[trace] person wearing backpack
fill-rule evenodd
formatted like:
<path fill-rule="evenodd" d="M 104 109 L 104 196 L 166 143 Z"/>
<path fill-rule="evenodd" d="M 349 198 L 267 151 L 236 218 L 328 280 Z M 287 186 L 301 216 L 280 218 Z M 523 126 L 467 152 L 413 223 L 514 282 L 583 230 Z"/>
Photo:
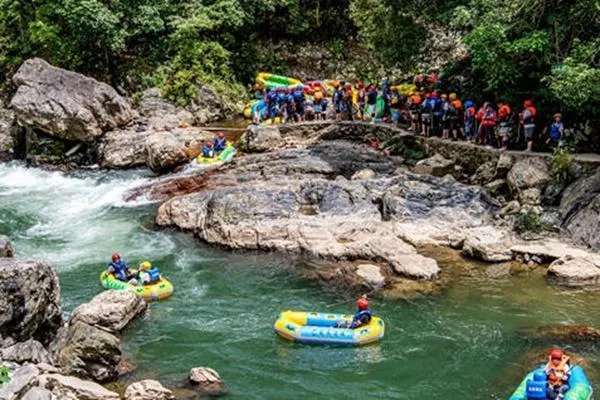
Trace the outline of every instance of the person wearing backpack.
<path fill-rule="evenodd" d="M 448 131 L 452 134 L 453 140 L 457 140 L 460 131 L 461 125 L 462 107 L 463 107 L 462 103 L 457 97 L 456 93 L 450 93 L 447 113 L 448 127 Z"/>
<path fill-rule="evenodd" d="M 533 106 L 533 102 L 528 99 L 523 102 L 524 107 L 520 115 L 520 122 L 523 126 L 524 133 L 527 144 L 527 149 L 524 151 L 530 152 L 532 151 L 535 129 L 536 127 L 535 122 L 535 118 L 537 114 L 537 109 Z"/>
<path fill-rule="evenodd" d="M 503 101 L 503 102 L 498 103 L 498 110 L 497 114 L 498 128 L 499 135 L 501 139 L 501 150 L 506 150 L 510 136 L 510 125 L 511 109 L 508 103 Z"/>
<path fill-rule="evenodd" d="M 475 104 L 471 100 L 467 100 L 464 105 L 465 106 L 464 121 L 464 129 L 463 133 L 466 140 L 470 142 L 476 139 L 476 111 Z"/>
<path fill-rule="evenodd" d="M 426 97 L 421 106 L 422 131 L 422 135 L 426 137 L 430 137 L 431 123 L 431 114 L 433 110 L 432 94 L 427 92 Z"/>

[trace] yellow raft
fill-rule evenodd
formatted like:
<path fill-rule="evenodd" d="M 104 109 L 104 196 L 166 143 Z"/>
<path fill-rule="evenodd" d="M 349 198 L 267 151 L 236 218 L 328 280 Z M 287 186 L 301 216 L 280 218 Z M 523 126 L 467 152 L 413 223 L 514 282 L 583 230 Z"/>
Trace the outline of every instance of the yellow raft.
<path fill-rule="evenodd" d="M 118 280 L 114 274 L 103 271 L 100 275 L 100 282 L 105 289 L 120 290 L 129 290 L 139 296 L 144 298 L 144 300 L 148 302 L 164 300 L 172 295 L 173 291 L 173 286 L 171 282 L 163 278 L 159 281 L 153 284 L 147 285 L 134 285 Z M 134 274 L 137 270 L 129 270 Z"/>
<path fill-rule="evenodd" d="M 280 314 L 274 325 L 274 331 L 283 338 L 292 341 L 308 344 L 346 345 L 355 346 L 364 345 L 377 342 L 383 338 L 385 330 L 385 325 L 382 319 L 374 316 L 369 324 L 355 329 L 345 328 L 337 328 L 338 323 L 343 322 L 349 325 L 352 320 L 353 316 L 349 315 L 313 312 L 291 311 L 285 311 Z"/>

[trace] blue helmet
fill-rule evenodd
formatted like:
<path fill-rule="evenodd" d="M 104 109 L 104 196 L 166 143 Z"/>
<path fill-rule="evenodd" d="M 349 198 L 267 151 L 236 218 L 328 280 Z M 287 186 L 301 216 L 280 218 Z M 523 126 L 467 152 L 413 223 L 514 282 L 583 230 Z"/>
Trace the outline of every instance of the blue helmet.
<path fill-rule="evenodd" d="M 467 100 L 464 105 L 467 108 L 474 106 L 474 104 L 471 100 Z"/>

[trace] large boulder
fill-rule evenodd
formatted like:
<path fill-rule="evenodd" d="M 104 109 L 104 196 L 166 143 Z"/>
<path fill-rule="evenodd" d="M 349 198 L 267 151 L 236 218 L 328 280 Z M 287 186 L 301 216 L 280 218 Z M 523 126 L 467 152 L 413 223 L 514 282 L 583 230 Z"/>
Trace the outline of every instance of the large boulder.
<path fill-rule="evenodd" d="M 168 172 L 180 165 L 188 161 L 187 156 L 183 149 L 183 144 L 171 133 L 166 132 L 164 133 L 150 136 L 146 141 L 147 165 L 154 171 L 159 173 Z"/>
<path fill-rule="evenodd" d="M 564 191 L 559 210 L 562 221 L 562 226 L 571 236 L 577 242 L 589 246 L 595 249 L 600 249 L 600 170 L 593 175 L 577 181 L 571 185 Z"/>
<path fill-rule="evenodd" d="M 218 372 L 213 369 L 205 367 L 197 367 L 190 370 L 189 379 L 189 385 L 200 391 L 210 395 L 219 395 L 226 392 L 226 387 Z"/>
<path fill-rule="evenodd" d="M 8 237 L 4 236 L 5 235 L 0 235 L 0 258 L 5 257 L 13 257 L 14 255 L 14 249 Z"/>
<path fill-rule="evenodd" d="M 382 273 L 380 267 L 376 265 L 370 264 L 362 264 L 357 267 L 356 271 L 356 275 L 360 277 L 363 282 L 369 289 L 374 290 L 380 289 L 385 286 L 386 282 L 385 277 Z"/>
<path fill-rule="evenodd" d="M 0 385 L 0 399 L 5 400 L 12 400 L 19 399 L 33 387 L 37 385 L 37 379 L 40 373 L 39 369 L 34 365 L 28 364 L 18 368 L 10 374 L 10 382 Z"/>
<path fill-rule="evenodd" d="M 251 125 L 242 135 L 239 141 L 240 149 L 246 152 L 264 152 L 276 149 L 282 146 L 285 142 L 285 140 L 282 136 L 278 127 L 276 126 L 269 126 Z"/>
<path fill-rule="evenodd" d="M 134 118 L 134 112 L 127 101 L 108 85 L 80 74 L 55 67 L 40 58 L 26 60 L 12 78 L 17 90 L 10 103 L 20 124 L 33 127 L 61 139 L 89 142 L 94 141 L 105 132 L 127 124 Z"/>
<path fill-rule="evenodd" d="M 566 256 L 556 260 L 548 267 L 548 274 L 557 277 L 560 281 L 569 285 L 579 286 L 580 285 L 596 285 L 600 283 L 600 264 L 596 264 L 588 259 L 576 257 Z"/>
<path fill-rule="evenodd" d="M 76 377 L 63 375 L 54 373 L 49 374 L 43 374 L 38 377 L 39 386 L 51 391 L 56 398 L 62 400 L 120 400 L 119 394 L 106 389 L 97 383 L 80 379 Z"/>
<path fill-rule="evenodd" d="M 53 400 L 56 398 L 53 394 L 53 393 L 46 389 L 39 387 L 35 386 L 37 387 L 33 387 L 25 393 L 25 395 L 20 399 L 23 400 Z"/>
<path fill-rule="evenodd" d="M 50 354 L 48 352 L 40 342 L 31 339 L 24 342 L 20 342 L 6 348 L 0 350 L 0 359 L 7 361 L 15 362 L 21 364 L 27 362 L 35 364 L 44 363 L 49 364 L 52 362 Z"/>
<path fill-rule="evenodd" d="M 187 108 L 193 115 L 196 124 L 200 125 L 239 115 L 242 113 L 244 105 L 242 101 L 232 101 L 228 98 L 219 94 L 214 88 L 207 84 L 200 84 L 195 86 L 195 94 Z M 244 95 L 241 92 L 239 99 Z"/>
<path fill-rule="evenodd" d="M 12 132 L 14 119 L 14 114 L 12 111 L 4 109 L 0 107 L 0 160 L 7 159 L 11 158 L 13 153 L 14 143 Z"/>
<path fill-rule="evenodd" d="M 163 387 L 158 381 L 148 379 L 142 381 L 133 383 L 126 388 L 124 396 L 124 400 L 171 400 L 176 399 L 170 390 Z"/>
<path fill-rule="evenodd" d="M 20 260 L 9 258 L 0 258 L 0 311 L 0 336 L 13 338 L 18 341 L 23 341 L 33 338 L 43 343 L 49 342 L 61 323 L 60 288 L 57 274 L 51 266 L 40 261 Z"/>
<path fill-rule="evenodd" d="M 147 129 L 164 130 L 193 125 L 194 117 L 189 111 L 174 105 L 163 97 L 161 90 L 157 88 L 151 88 L 142 92 L 140 101 L 137 110 L 145 119 L 144 123 Z"/>
<path fill-rule="evenodd" d="M 108 290 L 101 293 L 93 298 L 90 302 L 80 305 L 73 311 L 71 319 L 71 325 L 80 322 L 99 327 L 115 332 L 121 331 L 128 323 L 147 309 L 147 303 L 140 297 L 129 291 Z"/>
<path fill-rule="evenodd" d="M 454 161 L 445 158 L 439 154 L 436 153 L 435 155 L 429 158 L 422 160 L 418 161 L 414 168 L 414 172 L 418 174 L 424 174 L 442 177 L 452 172 L 454 165 Z"/>
<path fill-rule="evenodd" d="M 480 165 L 477 169 L 474 175 L 470 177 L 470 182 L 471 184 L 483 186 L 493 181 L 496 176 L 496 167 L 497 163 L 490 161 Z"/>
<path fill-rule="evenodd" d="M 512 260 L 511 246 L 513 245 L 513 240 L 509 233 L 489 226 L 483 226 L 485 227 L 475 228 L 468 231 L 464 242 L 462 252 L 469 257 L 480 260 L 490 262 L 502 262 Z"/>
<path fill-rule="evenodd" d="M 542 191 L 546 185 L 550 180 L 547 164 L 541 159 L 536 157 L 532 157 L 527 159 L 519 161 L 513 165 L 507 176 L 507 182 L 514 196 L 519 200 L 521 204 L 540 204 Z"/>
<path fill-rule="evenodd" d="M 56 360 L 62 371 L 67 374 L 76 376 L 86 379 L 91 379 L 98 382 L 105 382 L 113 380 L 118 377 L 118 366 L 121 359 L 121 353 L 120 342 L 118 338 L 105 330 L 78 321 L 71 325 L 69 328 L 64 342 L 57 346 Z"/>

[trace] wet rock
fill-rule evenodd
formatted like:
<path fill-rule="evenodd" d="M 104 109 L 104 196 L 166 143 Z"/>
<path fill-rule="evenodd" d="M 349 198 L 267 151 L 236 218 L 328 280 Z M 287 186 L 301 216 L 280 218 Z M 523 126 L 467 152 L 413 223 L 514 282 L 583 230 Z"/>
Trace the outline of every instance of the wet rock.
<path fill-rule="evenodd" d="M 136 371 L 137 367 L 135 363 L 131 360 L 127 358 L 123 357 L 122 357 L 117 367 L 118 374 L 119 378 L 121 378 L 126 375 L 128 375 Z"/>
<path fill-rule="evenodd" d="M 17 88 L 16 92 L 11 101 L 11 106 L 20 124 L 33 127 L 61 139 L 89 142 L 95 140 L 105 132 L 127 124 L 134 118 L 134 112 L 126 100 L 120 96 L 110 86 L 80 74 L 52 66 L 42 59 L 34 58 L 23 63 L 12 79 Z"/>
<path fill-rule="evenodd" d="M 31 364 L 27 364 L 16 369 L 10 377 L 10 381 L 0 386 L 0 399 L 5 399 L 9 400 L 18 399 L 33 387 L 36 386 L 38 377 L 40 372 L 36 366 Z"/>
<path fill-rule="evenodd" d="M 263 152 L 273 150 L 281 147 L 285 142 L 277 126 L 267 126 L 251 125 L 244 133 L 240 139 L 240 149 L 245 152 Z"/>
<path fill-rule="evenodd" d="M 136 110 L 146 119 L 144 123 L 147 129 L 158 130 L 166 130 L 194 125 L 194 116 L 188 111 L 182 108 L 176 106 L 164 98 L 160 89 L 156 88 L 151 88 L 142 92 L 141 99 L 139 104 Z"/>
<path fill-rule="evenodd" d="M 356 274 L 363 280 L 367 287 L 373 290 L 379 289 L 385 286 L 385 276 L 383 275 L 379 266 L 370 264 L 360 264 L 356 270 Z"/>
<path fill-rule="evenodd" d="M 20 399 L 23 400 L 54 400 L 55 398 L 52 393 L 48 390 L 43 388 L 37 387 L 33 387 Z"/>
<path fill-rule="evenodd" d="M 171 400 L 175 399 L 172 392 L 164 387 L 157 381 L 149 379 L 133 383 L 126 388 L 124 396 L 124 400 Z"/>
<path fill-rule="evenodd" d="M 13 247 L 8 237 L 4 236 L 5 235 L 0 235 L 0 258 L 5 257 L 13 257 L 15 252 Z"/>
<path fill-rule="evenodd" d="M 226 387 L 219 374 L 213 369 L 205 367 L 198 367 L 190 369 L 189 380 L 189 384 L 204 393 L 211 395 L 218 395 L 226 393 Z"/>
<path fill-rule="evenodd" d="M 183 149 L 183 144 L 171 133 L 166 132 L 159 135 L 153 135 L 148 138 L 146 142 L 147 164 L 152 170 L 159 173 L 163 173 L 171 171 L 176 167 L 189 161 Z"/>
<path fill-rule="evenodd" d="M 559 208 L 562 221 L 562 226 L 571 236 L 576 242 L 590 247 L 594 249 L 600 249 L 600 170 L 592 176 L 579 180 L 568 187 L 564 192 Z"/>
<path fill-rule="evenodd" d="M 496 163 L 493 161 L 489 161 L 479 166 L 473 176 L 471 176 L 470 181 L 471 184 L 483 186 L 491 182 L 495 179 L 496 175 Z"/>
<path fill-rule="evenodd" d="M 442 177 L 452 172 L 454 164 L 452 160 L 447 159 L 442 156 L 436 153 L 434 156 L 417 162 L 414 168 L 414 172 L 418 174 L 424 174 Z"/>
<path fill-rule="evenodd" d="M 532 339 L 564 343 L 583 342 L 600 342 L 600 330 L 588 326 L 580 325 L 549 325 L 545 326 L 528 328 L 521 329 L 523 333 Z"/>
<path fill-rule="evenodd" d="M 86 324 L 82 322 L 76 322 L 70 326 L 64 343 L 59 347 L 56 358 L 58 364 L 63 372 L 70 375 L 74 375 L 86 379 L 91 379 L 98 382 L 106 382 L 116 379 L 118 375 L 118 367 L 121 357 L 120 341 L 117 337 L 101 329 Z"/>
<path fill-rule="evenodd" d="M 600 264 L 596 264 L 587 259 L 566 256 L 556 260 L 548 267 L 548 274 L 557 277 L 560 281 L 569 285 L 579 286 L 584 285 L 597 285 L 600 281 Z"/>
<path fill-rule="evenodd" d="M 27 341 L 18 343 L 0 350 L 0 359 L 15 362 L 21 364 L 27 362 L 35 364 L 43 363 L 50 364 L 52 361 L 50 355 L 43 345 L 37 341 L 31 339 Z"/>
<path fill-rule="evenodd" d="M 39 382 L 39 386 L 51 391 L 58 399 L 65 400 L 120 400 L 119 395 L 106 389 L 95 382 L 83 380 L 73 376 L 67 376 L 59 374 L 43 374 L 38 377 Z"/>
<path fill-rule="evenodd" d="M 508 232 L 491 227 L 483 227 L 470 230 L 467 234 L 462 250 L 463 254 L 473 258 L 489 262 L 499 262 L 508 261 L 512 259 L 511 247 L 513 243 L 513 239 Z"/>
<path fill-rule="evenodd" d="M 79 321 L 89 325 L 100 327 L 115 332 L 121 331 L 132 320 L 143 313 L 147 308 L 146 302 L 140 297 L 129 291 L 117 290 L 108 290 L 94 297 L 90 302 L 80 305 L 73 311 L 71 319 L 71 325 Z"/>
<path fill-rule="evenodd" d="M 365 180 L 374 179 L 376 178 L 376 174 L 373 170 L 369 169 L 358 170 L 353 176 L 352 174 L 351 180 L 355 181 L 358 180 Z"/>
<path fill-rule="evenodd" d="M 60 289 L 57 275 L 54 269 L 49 265 L 39 261 L 21 260 L 10 258 L 0 258 L 0 311 L 0 336 L 13 338 L 20 342 L 33 338 L 45 344 L 49 342 L 61 323 Z"/>
<path fill-rule="evenodd" d="M 537 158 L 530 158 L 519 161 L 513 165 L 507 176 L 507 181 L 510 188 L 514 195 L 519 197 L 521 204 L 541 204 L 541 192 L 546 185 L 550 180 L 546 163 L 542 160 Z"/>

